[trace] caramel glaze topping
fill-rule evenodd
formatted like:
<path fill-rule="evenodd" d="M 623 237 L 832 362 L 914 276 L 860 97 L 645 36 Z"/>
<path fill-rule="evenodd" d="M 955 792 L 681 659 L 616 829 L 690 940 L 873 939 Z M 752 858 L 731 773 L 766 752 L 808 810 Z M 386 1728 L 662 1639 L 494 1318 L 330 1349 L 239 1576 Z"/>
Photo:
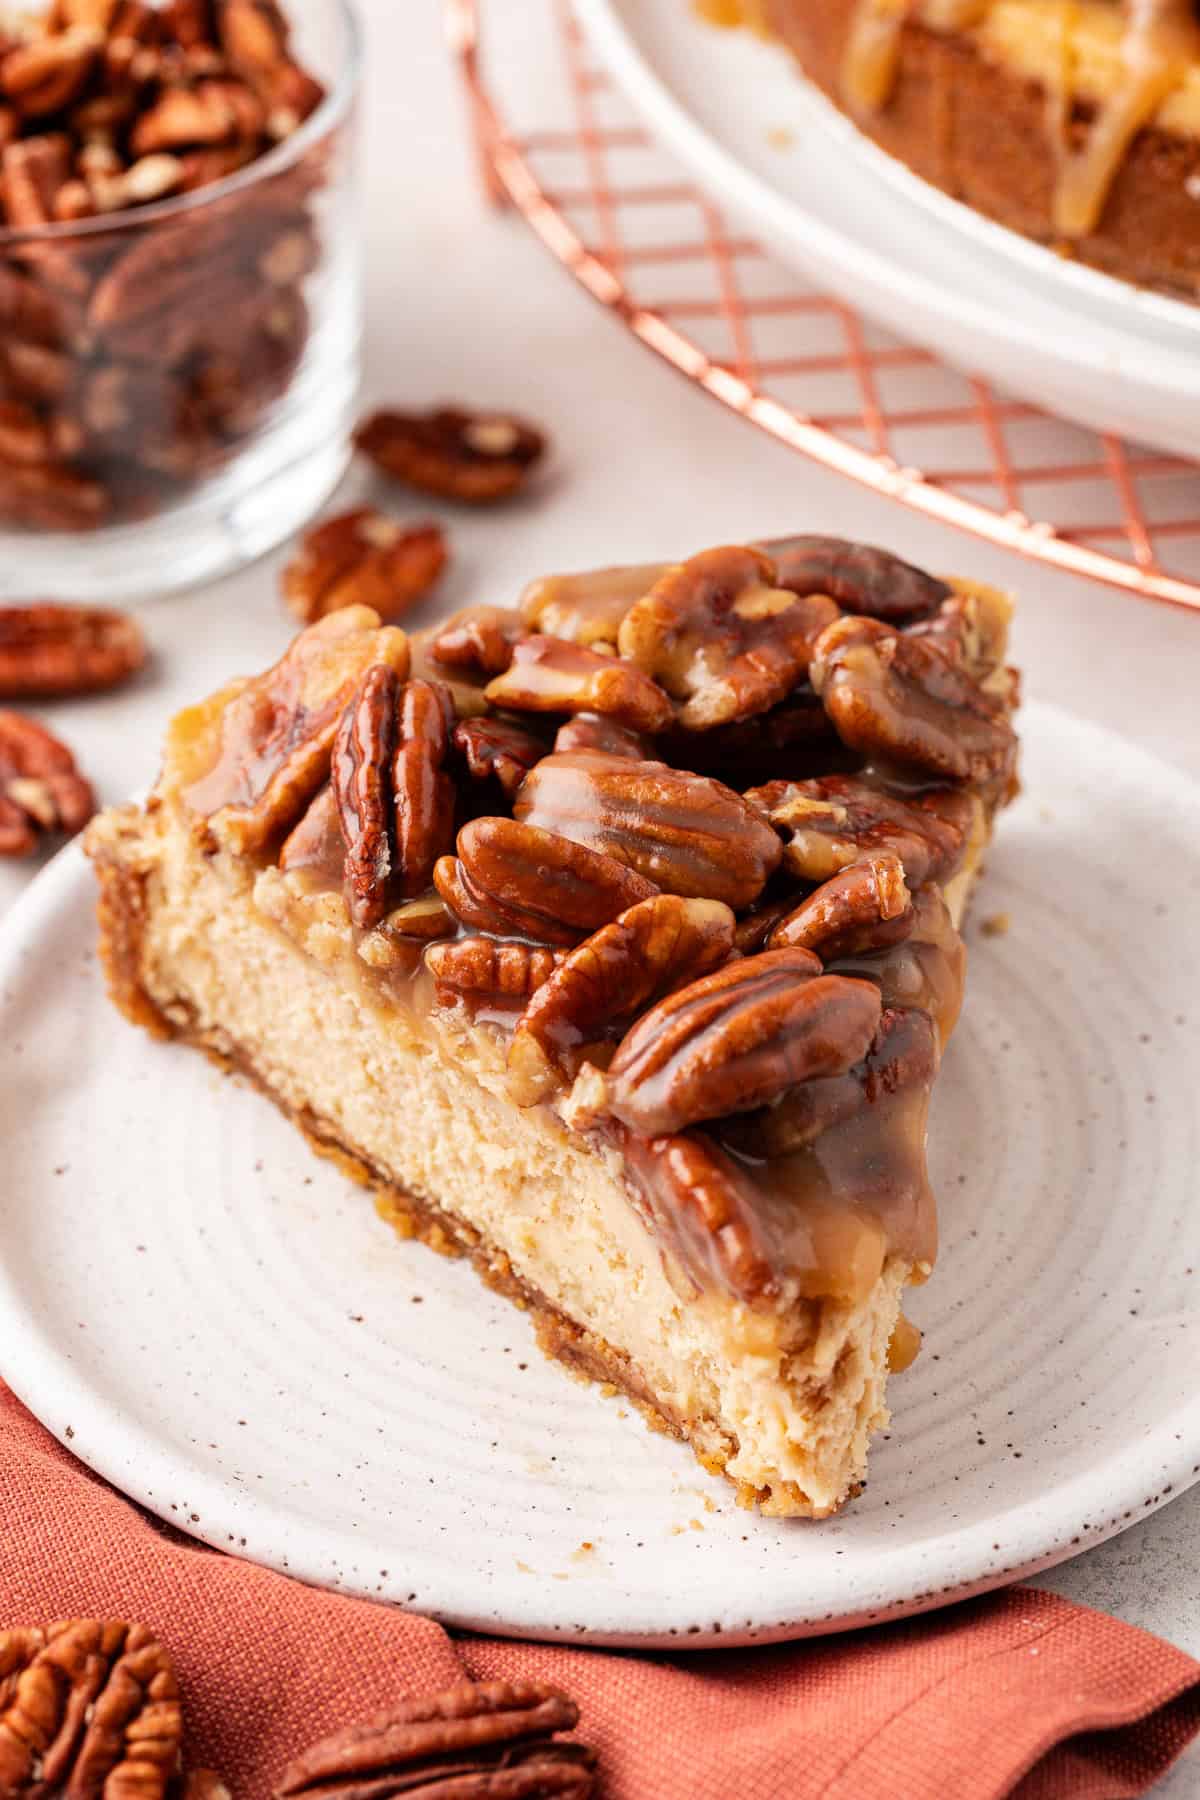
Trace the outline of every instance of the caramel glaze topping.
<path fill-rule="evenodd" d="M 1057 231 L 1068 241 L 1085 237 L 1097 228 L 1116 176 L 1133 141 L 1200 60 L 1200 28 L 1193 0 L 1120 0 L 1125 22 L 1120 54 L 1125 76 L 1117 92 L 1102 103 L 1086 126 L 1075 117 L 1075 97 L 1071 90 L 1076 7 L 1066 0 L 1060 14 L 1062 83 L 1047 97 L 1050 132 L 1059 163 L 1053 213 Z M 857 0 L 842 60 L 840 85 L 843 104 L 851 114 L 868 119 L 888 105 L 898 76 L 903 28 L 912 20 L 940 33 L 968 32 L 984 21 L 996 0 Z M 721 25 L 746 24 L 759 31 L 769 29 L 771 0 L 696 0 L 701 16 Z"/>
<path fill-rule="evenodd" d="M 963 950 L 942 893 L 977 847 L 982 819 L 1013 787 L 1012 684 L 1001 666 L 1008 604 L 991 590 L 936 582 L 879 550 L 799 537 L 764 552 L 730 546 L 679 565 L 549 578 L 527 594 L 524 618 L 477 608 L 411 645 L 362 607 L 331 615 L 301 635 L 275 668 L 179 718 L 171 737 L 158 801 L 175 796 L 205 847 L 253 870 L 258 906 L 325 962 L 353 968 L 386 1006 L 444 1010 L 488 1028 L 506 1059 L 514 1104 L 552 1104 L 567 1125 L 621 1151 L 632 1204 L 661 1245 L 669 1275 L 687 1293 L 717 1291 L 774 1311 L 802 1297 L 862 1302 L 891 1254 L 923 1273 L 936 1256 L 936 1212 L 925 1169 L 925 1123 L 931 1085 L 962 1000 Z M 959 718 L 976 749 L 958 778 L 947 777 L 945 743 Z M 779 728 L 801 698 L 805 731 Z"/>

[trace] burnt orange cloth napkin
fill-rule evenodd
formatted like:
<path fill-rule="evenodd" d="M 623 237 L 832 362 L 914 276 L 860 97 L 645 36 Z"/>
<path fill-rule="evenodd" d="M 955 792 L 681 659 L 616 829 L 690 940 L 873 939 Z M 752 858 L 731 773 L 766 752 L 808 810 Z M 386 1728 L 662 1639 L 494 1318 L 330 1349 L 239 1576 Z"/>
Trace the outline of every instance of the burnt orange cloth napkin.
<path fill-rule="evenodd" d="M 174 1652 L 184 1692 L 191 1760 L 222 1772 L 238 1800 L 264 1800 L 289 1757 L 325 1732 L 380 1711 L 398 1696 L 449 1686 L 463 1677 L 535 1676 L 559 1683 L 579 1700 L 582 1735 L 601 1752 L 604 1800 L 1036 1800 L 1116 1800 L 1145 1793 L 1200 1729 L 1200 1662 L 1134 1628 L 1044 1593 L 1017 1587 L 905 1623 L 779 1648 L 662 1658 L 450 1635 L 429 1619 L 315 1590 L 273 1572 L 212 1552 L 150 1518 L 71 1458 L 0 1383 L 0 1625 L 75 1616 L 116 1616 L 150 1623 Z"/>

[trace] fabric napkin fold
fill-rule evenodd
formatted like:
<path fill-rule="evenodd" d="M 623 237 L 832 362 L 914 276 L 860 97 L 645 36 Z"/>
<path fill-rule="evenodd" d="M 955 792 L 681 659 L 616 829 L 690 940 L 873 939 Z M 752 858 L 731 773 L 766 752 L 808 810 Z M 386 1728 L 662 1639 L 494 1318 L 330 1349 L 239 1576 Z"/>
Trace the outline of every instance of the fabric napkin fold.
<path fill-rule="evenodd" d="M 0 1383 L 0 1628 L 78 1615 L 134 1618 L 154 1627 L 174 1654 L 184 1694 L 190 1761 L 220 1770 L 238 1800 L 266 1800 L 284 1763 L 321 1734 L 385 1709 L 395 1699 L 473 1678 L 533 1676 L 558 1683 L 578 1700 L 582 1735 L 601 1753 L 603 1800 L 1086 1800 L 1121 1800 L 1145 1793 L 1200 1731 L 1200 1663 L 1138 1629 L 1038 1590 L 1012 1588 L 912 1620 L 858 1633 L 767 1649 L 654 1657 L 449 1634 L 430 1619 L 330 1593 L 213 1551 L 155 1521 L 72 1458 Z"/>

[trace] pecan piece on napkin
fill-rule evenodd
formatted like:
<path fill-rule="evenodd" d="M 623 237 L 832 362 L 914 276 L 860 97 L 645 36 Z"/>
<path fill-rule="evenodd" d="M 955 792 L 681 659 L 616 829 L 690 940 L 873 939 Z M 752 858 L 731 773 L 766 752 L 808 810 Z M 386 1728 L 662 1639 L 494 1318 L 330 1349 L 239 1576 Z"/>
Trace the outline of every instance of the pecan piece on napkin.
<path fill-rule="evenodd" d="M 431 522 L 405 527 L 372 507 L 363 507 L 324 521 L 304 536 L 298 553 L 283 570 L 281 580 L 283 596 L 292 613 L 305 624 L 351 604 L 368 604 L 386 620 L 398 619 L 426 595 L 440 576 L 448 557 L 442 528 Z"/>
<path fill-rule="evenodd" d="M 117 611 L 45 602 L 0 608 L 0 699 L 92 693 L 118 685 L 144 665 L 148 651 L 140 625 L 131 616 Z"/>
<path fill-rule="evenodd" d="M 482 817 L 467 823 L 457 835 L 457 856 L 444 856 L 434 869 L 434 883 L 447 905 L 467 927 L 494 935 L 524 937 L 536 943 L 571 947 L 628 908 L 658 891 L 653 883 L 615 859 L 548 830 L 502 817 Z"/>
<path fill-rule="evenodd" d="M 542 1101 L 576 1074 L 587 1046 L 604 1036 L 617 1020 L 626 1020 L 676 987 L 699 978 L 725 961 L 733 948 L 735 917 L 724 903 L 661 894 L 634 905 L 571 951 L 538 987 L 524 1010 L 508 1049 L 509 1090 L 520 1106 Z"/>
<path fill-rule="evenodd" d="M 879 1024 L 882 1006 L 878 988 L 869 981 L 823 974 L 819 958 L 802 948 L 784 948 L 732 963 L 673 993 L 641 1017 L 622 1040 L 605 1076 L 585 1066 L 578 1081 L 586 1086 L 573 1115 L 582 1122 L 584 1101 L 596 1118 L 606 1114 L 646 1137 L 677 1133 L 694 1124 L 767 1105 L 799 1083 L 845 1073 L 866 1055 Z"/>
<path fill-rule="evenodd" d="M 0 1794 L 13 1797 L 64 1794 L 137 1796 L 137 1800 L 162 1800 L 181 1770 L 182 1708 L 171 1656 L 148 1628 L 119 1621 L 73 1620 L 45 1627 L 21 1627 L 0 1633 Z"/>
<path fill-rule="evenodd" d="M 385 475 L 425 493 L 470 504 L 489 504 L 508 497 L 521 488 L 547 448 L 543 434 L 531 425 L 507 415 L 468 412 L 459 408 L 438 408 L 426 414 L 412 414 L 382 409 L 361 424 L 355 436 L 355 444 Z"/>
<path fill-rule="evenodd" d="M 560 1739 L 554 1734 L 575 1729 L 579 1709 L 565 1694 L 546 1684 L 532 1681 L 461 1683 L 434 1696 L 403 1701 L 386 1713 L 326 1737 L 287 1767 L 278 1782 L 275 1800 L 386 1800 L 387 1796 L 403 1794 L 419 1800 L 531 1800 L 587 1800 L 594 1790 L 596 1755 L 586 1746 Z"/>
<path fill-rule="evenodd" d="M 27 715 L 0 709 L 0 856 L 24 856 L 36 851 L 42 834 L 57 832 L 75 834 L 87 824 L 96 809 L 92 787 L 79 772 L 71 751 L 47 730 Z"/>
<path fill-rule="evenodd" d="M 619 653 L 653 677 L 682 704 L 678 721 L 688 731 L 705 731 L 765 712 L 782 702 L 807 672 L 814 643 L 823 629 L 838 618 L 838 606 L 825 595 L 800 595 L 778 584 L 773 562 L 750 547 L 729 546 L 710 550 L 668 570 L 649 592 L 632 606 L 619 628 Z"/>

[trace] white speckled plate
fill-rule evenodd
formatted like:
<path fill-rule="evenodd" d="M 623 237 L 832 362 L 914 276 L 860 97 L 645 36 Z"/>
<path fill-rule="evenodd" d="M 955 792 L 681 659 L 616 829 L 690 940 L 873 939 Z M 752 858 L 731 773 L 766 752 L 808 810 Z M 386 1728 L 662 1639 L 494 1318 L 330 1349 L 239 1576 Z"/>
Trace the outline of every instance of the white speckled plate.
<path fill-rule="evenodd" d="M 783 1638 L 918 1610 L 1052 1564 L 1115 1532 L 1200 1477 L 1200 1235 L 1196 1087 L 1200 1055 L 1200 789 L 1114 737 L 1038 705 L 1024 713 L 1027 794 L 1006 819 L 976 906 L 968 1003 L 935 1099 L 932 1160 L 942 1201 L 944 1252 L 932 1282 L 911 1299 L 927 1345 L 914 1370 L 893 1381 L 894 1435 L 876 1446 L 868 1491 L 838 1519 L 818 1526 L 760 1520 L 627 1408 L 542 1361 L 525 1317 L 480 1287 L 468 1269 L 393 1238 L 362 1193 L 320 1160 L 258 1094 L 222 1077 L 193 1052 L 152 1043 L 110 1010 L 93 957 L 90 876 L 77 849 L 58 858 L 8 918 L 0 937 L 0 1373 L 75 1454 L 165 1518 L 211 1543 L 330 1586 L 413 1605 L 483 1629 L 646 1645 Z M 1006 913 L 1007 934 L 984 936 L 979 921 Z"/>
<path fill-rule="evenodd" d="M 1065 417 L 1191 456 L 1200 455 L 1200 307 L 1149 293 L 1061 258 L 941 194 L 886 155 L 802 78 L 786 52 L 745 32 L 720 31 L 696 17 L 689 0 L 572 0 L 597 52 L 656 136 L 773 254 L 902 336 Z"/>

